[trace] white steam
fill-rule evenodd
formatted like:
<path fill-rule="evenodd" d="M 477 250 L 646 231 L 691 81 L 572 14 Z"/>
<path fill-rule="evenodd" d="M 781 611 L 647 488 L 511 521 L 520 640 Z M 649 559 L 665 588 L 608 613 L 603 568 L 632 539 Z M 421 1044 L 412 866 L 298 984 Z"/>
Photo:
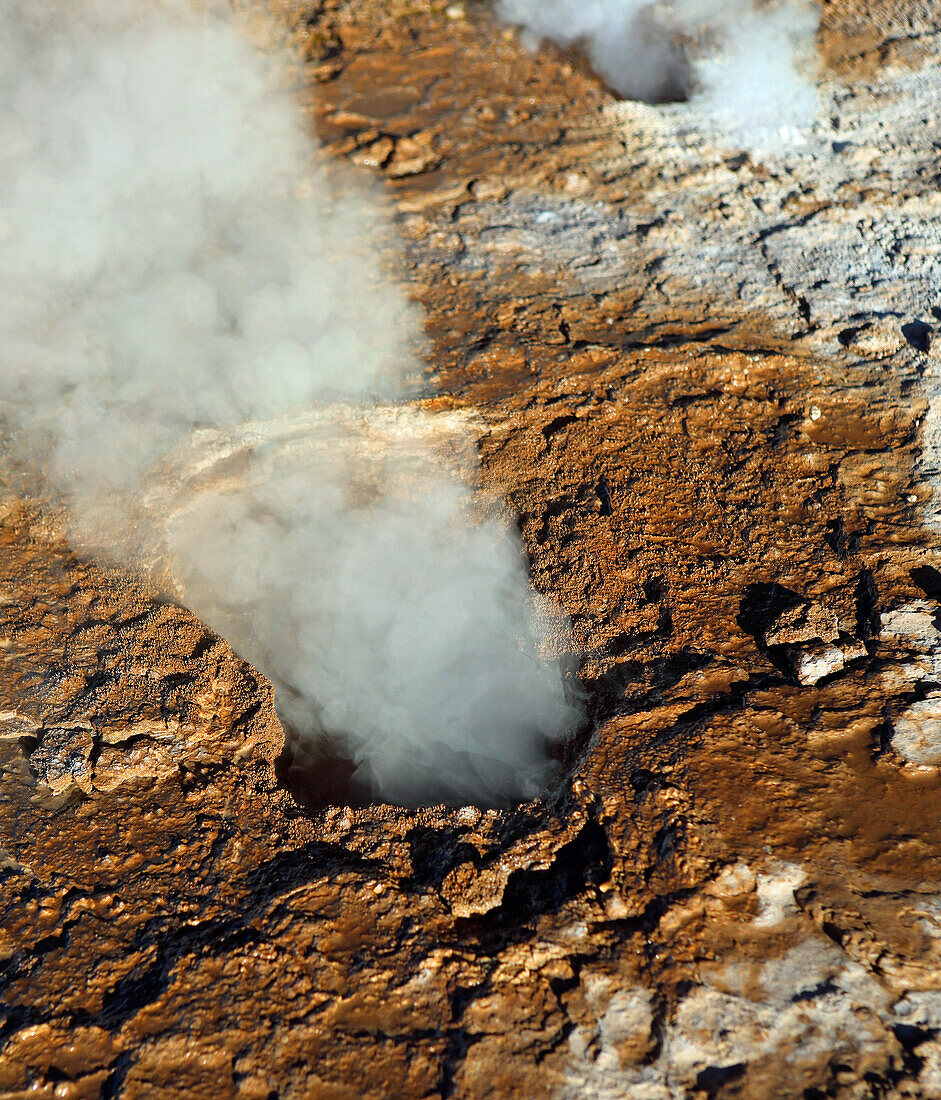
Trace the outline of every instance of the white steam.
<path fill-rule="evenodd" d="M 611 0 L 499 0 L 498 11 L 504 19 L 524 26 L 534 38 L 550 38 L 565 46 L 576 44 L 585 48 L 596 70 L 616 92 L 628 98 L 654 103 L 690 98 L 718 119 L 722 127 L 746 140 L 812 123 L 817 103 L 813 79 L 814 40 L 820 14 L 812 0 Z"/>
<path fill-rule="evenodd" d="M 0 407 L 16 459 L 41 466 L 44 483 L 71 507 L 78 539 L 127 561 L 152 565 L 192 607 L 274 682 L 279 712 L 299 736 L 339 746 L 375 793 L 405 802 L 430 797 L 491 800 L 535 793 L 546 772 L 544 741 L 567 733 L 579 715 L 566 698 L 559 666 L 538 659 L 529 585 L 519 547 L 499 522 L 474 520 L 470 490 L 436 454 L 427 416 L 402 412 L 391 431 L 374 424 L 382 409 L 329 417 L 322 410 L 396 398 L 415 366 L 421 319 L 380 267 L 384 214 L 374 198 L 316 165 L 301 114 L 268 61 L 220 16 L 136 0 L 6 0 L 0 10 Z M 211 444 L 229 459 L 201 467 L 192 456 Z"/>

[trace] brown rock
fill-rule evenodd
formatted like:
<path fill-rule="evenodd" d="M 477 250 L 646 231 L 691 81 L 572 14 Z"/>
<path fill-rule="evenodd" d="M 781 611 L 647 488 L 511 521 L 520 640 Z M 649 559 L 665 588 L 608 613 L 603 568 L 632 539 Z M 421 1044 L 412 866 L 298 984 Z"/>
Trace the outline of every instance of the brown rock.
<path fill-rule="evenodd" d="M 409 1097 L 548 1096 L 932 1097 L 940 1094 L 941 777 L 904 754 L 934 700 L 938 554 L 930 360 L 903 335 L 934 292 L 933 223 L 938 161 L 925 123 L 936 97 L 931 5 L 825 3 L 820 41 L 834 114 L 806 148 L 766 157 L 702 144 L 692 115 L 615 102 L 591 75 L 550 49 L 530 54 L 475 4 L 459 19 L 424 1 L 273 2 L 311 63 L 316 114 L 328 148 L 386 174 L 434 347 L 424 410 L 477 425 L 484 497 L 505 498 L 518 515 L 535 584 L 573 616 L 572 650 L 589 697 L 593 728 L 565 753 L 566 781 L 548 798 L 502 811 L 341 807 L 310 817 L 275 775 L 283 740 L 266 682 L 190 615 L 137 581 L 74 556 L 49 517 L 8 493 L 0 510 L 0 1002 L 3 1010 L 0 1091 L 11 1096 Z M 796 596 L 771 618 L 749 619 L 750 595 L 777 587 Z M 239 477 L 238 460 L 214 474 Z"/>

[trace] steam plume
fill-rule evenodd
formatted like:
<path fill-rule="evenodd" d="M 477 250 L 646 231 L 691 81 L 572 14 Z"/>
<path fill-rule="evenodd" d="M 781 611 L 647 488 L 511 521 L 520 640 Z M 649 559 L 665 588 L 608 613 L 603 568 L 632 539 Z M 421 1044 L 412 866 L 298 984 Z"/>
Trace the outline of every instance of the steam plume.
<path fill-rule="evenodd" d="M 377 198 L 316 164 L 301 114 L 270 63 L 224 17 L 174 4 L 123 0 L 5 0 L 0 17 L 0 408 L 18 460 L 40 464 L 44 484 L 72 510 L 76 540 L 135 564 L 146 564 L 275 683 L 279 712 L 299 735 L 340 745 L 376 793 L 405 802 L 431 797 L 490 800 L 534 793 L 545 777 L 544 738 L 559 737 L 576 721 L 557 665 L 542 660 L 521 550 L 499 521 L 474 518 L 471 496 L 428 417 L 392 403 L 402 394 L 420 342 L 420 318 L 397 285 L 381 274 L 377 246 L 387 222 Z"/>
<path fill-rule="evenodd" d="M 507 20 L 524 26 L 534 38 L 550 38 L 563 45 L 582 44 L 600 75 L 623 97 L 654 103 L 692 98 L 715 116 L 727 130 L 747 140 L 812 122 L 816 101 L 812 78 L 815 34 L 820 15 L 811 0 L 673 0 L 672 4 L 657 0 L 500 0 L 497 11 Z"/>

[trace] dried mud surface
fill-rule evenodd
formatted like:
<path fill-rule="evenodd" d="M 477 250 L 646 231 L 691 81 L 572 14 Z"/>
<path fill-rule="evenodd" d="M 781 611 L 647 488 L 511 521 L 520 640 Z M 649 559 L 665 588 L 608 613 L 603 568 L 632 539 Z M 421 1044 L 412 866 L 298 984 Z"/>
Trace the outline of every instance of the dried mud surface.
<path fill-rule="evenodd" d="M 334 807 L 311 815 L 277 779 L 284 740 L 267 683 L 188 613 L 133 579 L 72 555 L 51 516 L 7 490 L 0 501 L 0 1097 L 415 1098 L 419 1097 L 936 1097 L 941 1095 L 941 571 L 933 484 L 938 468 L 934 291 L 940 235 L 935 116 L 941 66 L 931 5 L 833 0 L 823 6 L 821 88 L 832 110 L 805 145 L 774 156 L 745 155 L 700 132 L 689 108 L 616 103 L 571 57 L 527 50 L 479 4 L 272 2 L 308 65 L 310 111 L 329 153 L 385 178 L 406 247 L 407 277 L 427 312 L 432 343 L 423 408 L 476 417 L 483 498 L 505 500 L 518 517 L 535 584 L 573 617 L 572 649 L 588 692 L 592 722 L 569 754 L 567 780 L 546 799 L 506 811 Z"/>

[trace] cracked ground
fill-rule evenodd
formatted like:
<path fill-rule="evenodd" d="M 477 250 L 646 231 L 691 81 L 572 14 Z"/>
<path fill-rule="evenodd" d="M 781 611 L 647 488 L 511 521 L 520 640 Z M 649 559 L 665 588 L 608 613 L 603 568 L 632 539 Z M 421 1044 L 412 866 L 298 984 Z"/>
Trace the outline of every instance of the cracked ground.
<path fill-rule="evenodd" d="M 143 581 L 74 555 L 55 516 L 5 484 L 0 507 L 0 1097 L 410 1098 L 462 1097 L 929 1098 L 941 1096 L 941 578 L 935 483 L 939 473 L 938 207 L 941 69 L 936 11 L 918 0 L 822 4 L 820 89 L 828 108 L 804 144 L 762 159 L 701 136 L 690 108 L 618 102 L 570 55 L 527 48 L 480 3 L 270 0 L 305 65 L 305 101 L 327 154 L 381 180 L 395 209 L 408 283 L 426 313 L 430 345 L 420 404 L 431 414 L 472 416 L 481 463 L 478 492 L 516 515 L 535 586 L 572 617 L 566 647 L 585 687 L 591 720 L 565 754 L 565 778 L 543 798 L 504 810 L 335 805 L 311 811 L 291 782 L 270 686 L 222 640 Z"/>

